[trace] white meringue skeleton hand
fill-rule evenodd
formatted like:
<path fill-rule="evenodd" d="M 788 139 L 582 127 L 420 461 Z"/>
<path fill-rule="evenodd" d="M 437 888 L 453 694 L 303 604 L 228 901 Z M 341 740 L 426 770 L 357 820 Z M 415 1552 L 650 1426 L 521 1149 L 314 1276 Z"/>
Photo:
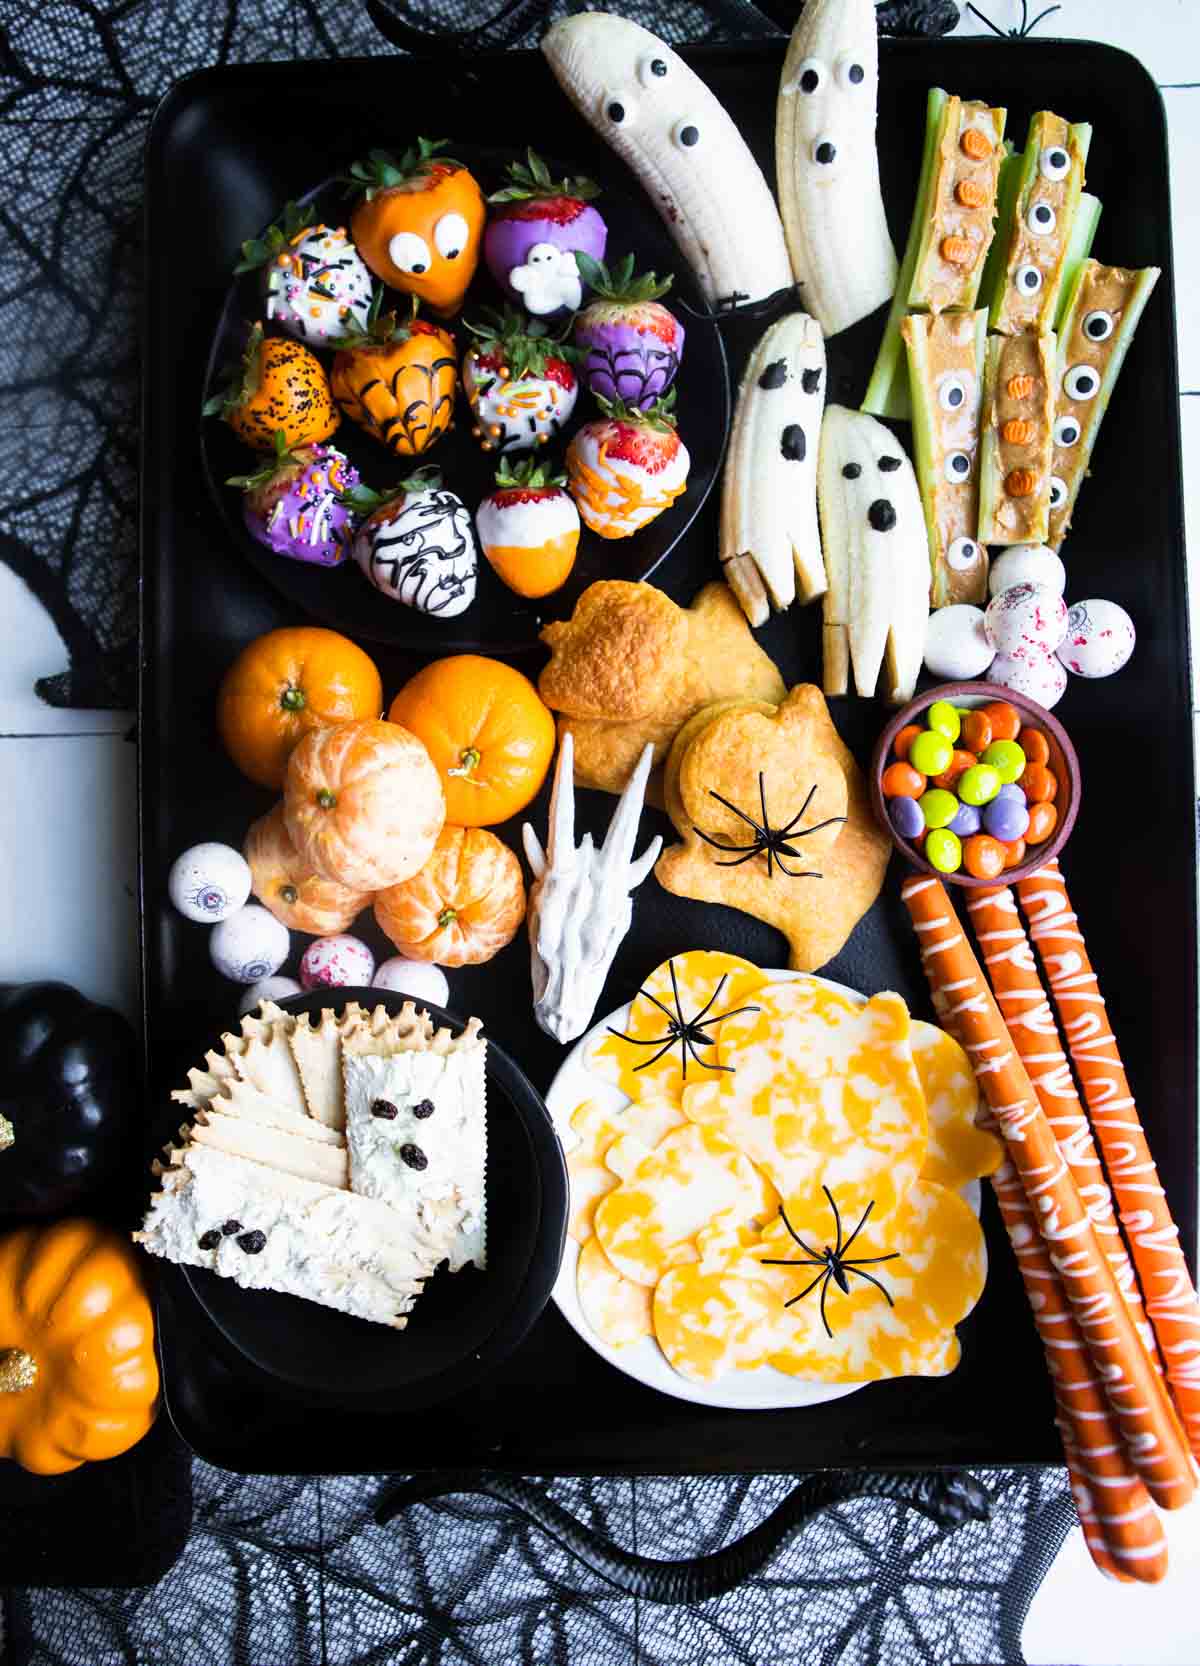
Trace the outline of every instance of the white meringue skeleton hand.
<path fill-rule="evenodd" d="M 654 748 L 647 744 L 618 803 L 602 847 L 597 849 L 589 832 L 576 847 L 574 829 L 573 741 L 569 732 L 561 742 L 550 806 L 548 840 L 545 852 L 529 823 L 523 824 L 523 845 L 534 876 L 528 913 L 535 1020 L 546 1033 L 562 1043 L 578 1038 L 589 1024 L 617 950 L 632 922 L 631 892 L 649 875 L 663 844 L 657 834 L 640 858 L 632 859 Z"/>

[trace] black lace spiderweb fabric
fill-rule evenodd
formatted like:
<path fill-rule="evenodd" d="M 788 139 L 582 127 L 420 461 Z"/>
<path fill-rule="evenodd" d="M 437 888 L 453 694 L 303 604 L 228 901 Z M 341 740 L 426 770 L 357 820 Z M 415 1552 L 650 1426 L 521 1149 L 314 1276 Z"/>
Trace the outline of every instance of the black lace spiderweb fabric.
<path fill-rule="evenodd" d="M 945 1532 L 915 1513 L 882 1501 L 857 1501 L 826 1512 L 799 1531 L 760 1573 L 728 1596 L 680 1609 L 621 1596 L 538 1531 L 488 1499 L 458 1498 L 413 1510 L 385 1529 L 370 1518 L 384 1478 L 243 1478 L 195 1463 L 193 1531 L 175 1568 L 155 1585 L 132 1590 L 25 1590 L 6 1593 L 7 1647 L 15 1666 L 347 1666 L 513 1662 L 688 1666 L 772 1662 L 774 1666 L 1020 1660 L 1020 1630 L 1028 1604 L 1074 1516 L 1063 1472 L 988 1472 L 992 1521 Z M 241 61 L 388 52 L 364 6 L 310 0 L 47 0 L 35 7 L 0 0 L 0 164 L 9 187 L 0 203 L 4 281 L 0 302 L 0 555 L 34 590 L 67 642 L 71 670 L 37 685 L 54 704 L 124 707 L 133 705 L 136 612 L 137 309 L 139 305 L 141 150 L 153 106 L 175 78 L 201 66 Z M 788 1492 L 788 1477 L 554 1481 L 550 1496 L 624 1546 L 661 1558 L 702 1555 L 748 1531 Z M 774 27 L 748 0 L 671 4 L 623 0 L 621 8 L 673 39 L 728 39 Z M 486 43 L 519 46 L 566 5 L 510 2 Z M 422 28 L 473 28 L 499 6 L 432 0 L 418 15 Z M 943 4 L 894 4 L 898 27 L 949 28 L 956 8 Z"/>
<path fill-rule="evenodd" d="M 755 1576 L 730 1595 L 687 1607 L 665 1607 L 618 1594 L 537 1531 L 489 1500 L 458 1498 L 415 1510 L 383 1529 L 370 1520 L 383 1479 L 238 1478 L 196 1463 L 193 1534 L 174 1570 L 149 1591 L 24 1592 L 11 1609 L 16 1666 L 400 1666 L 802 1666 L 930 1666 L 944 1662 L 1020 1662 L 1020 1631 L 1029 1602 L 1066 1529 L 1072 1504 L 1057 1471 L 984 1471 L 994 1502 L 994 1521 L 945 1532 L 916 1514 L 887 1503 L 843 1505 L 812 1520 Z M 625 1544 L 663 1558 L 711 1550 L 750 1529 L 793 1485 L 789 1478 L 727 1479 L 556 1480 L 548 1490 L 575 1515 Z"/>

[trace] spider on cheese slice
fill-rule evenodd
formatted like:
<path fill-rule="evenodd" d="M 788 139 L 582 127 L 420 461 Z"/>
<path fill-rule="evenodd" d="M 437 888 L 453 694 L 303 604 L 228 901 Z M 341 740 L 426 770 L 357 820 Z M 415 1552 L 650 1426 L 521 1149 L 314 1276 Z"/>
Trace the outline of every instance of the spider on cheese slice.
<path fill-rule="evenodd" d="M 625 1347 L 653 1334 L 652 1311 L 654 1292 L 648 1287 L 626 1278 L 612 1266 L 596 1237 L 590 1236 L 580 1251 L 576 1272 L 577 1292 L 581 1310 L 592 1329 L 602 1341 L 615 1348 Z"/>
<path fill-rule="evenodd" d="M 972 1179 L 992 1174 L 1003 1160 L 1003 1143 L 992 1133 L 975 1125 L 980 1102 L 978 1087 L 968 1057 L 954 1038 L 934 1025 L 913 1020 L 910 1031 L 912 1055 L 924 1092 L 929 1124 L 929 1141 L 920 1177 L 956 1191 Z"/>
<path fill-rule="evenodd" d="M 753 1251 L 786 1306 L 786 1339 L 771 1351 L 768 1362 L 782 1372 L 811 1381 L 861 1382 L 893 1377 L 945 1375 L 956 1366 L 961 1352 L 953 1328 L 970 1313 L 983 1291 L 986 1269 L 983 1233 L 974 1213 L 961 1197 L 938 1184 L 919 1179 L 887 1216 L 873 1210 L 865 1221 L 826 1199 L 826 1219 L 815 1234 L 797 1228 L 794 1237 L 781 1216 L 772 1221 Z M 842 1269 L 841 1281 L 830 1260 Z"/>
<path fill-rule="evenodd" d="M 685 1088 L 682 1107 L 690 1120 L 720 1131 L 760 1168 L 786 1201 L 789 1216 L 799 1231 L 822 1232 L 829 1221 L 822 1186 L 832 1187 L 845 1214 L 856 1218 L 873 1200 L 877 1214 L 889 1214 L 917 1178 L 927 1153 L 928 1127 L 925 1099 L 909 1045 L 910 1018 L 903 1000 L 893 993 L 876 994 L 864 1006 L 810 977 L 766 986 L 754 991 L 755 1011 L 728 1017 L 718 1031 L 718 1062 L 733 1067 L 714 1081 Z"/>
<path fill-rule="evenodd" d="M 652 1150 L 634 1135 L 627 1135 L 610 1148 L 606 1162 L 621 1181 L 596 1207 L 592 1224 L 606 1255 L 618 1272 L 638 1283 L 652 1287 L 668 1268 L 697 1259 L 694 1237 L 720 1211 L 729 1209 L 735 1222 L 765 1222 L 777 1211 L 779 1198 L 769 1183 L 736 1147 L 717 1130 L 688 1124 L 670 1133 Z"/>
<path fill-rule="evenodd" d="M 701 1382 L 712 1382 L 730 1369 L 756 1369 L 787 1333 L 782 1328 L 786 1315 L 781 1296 L 748 1251 L 756 1241 L 754 1231 L 733 1221 L 727 1210 L 695 1237 L 700 1260 L 669 1270 L 656 1286 L 653 1299 L 654 1336 L 672 1367 L 684 1377 Z"/>
<path fill-rule="evenodd" d="M 684 1084 L 714 1074 L 717 1030 L 725 1015 L 739 1008 L 767 981 L 764 973 L 748 961 L 720 951 L 694 950 L 672 957 L 650 975 L 631 1003 L 628 1023 L 623 1032 L 612 1029 L 590 1049 L 587 1067 L 619 1087 L 630 1099 L 638 1100 L 653 1094 L 679 1105 Z"/>
<path fill-rule="evenodd" d="M 658 1145 L 668 1132 L 687 1123 L 682 1113 L 671 1101 L 655 1097 L 632 1102 L 618 1111 L 606 1110 L 589 1100 L 578 1106 L 569 1121 L 579 1140 L 566 1157 L 570 1189 L 569 1235 L 582 1245 L 591 1237 L 593 1228 L 592 1220 L 597 1202 L 619 1184 L 618 1176 L 607 1166 L 606 1157 L 611 1146 L 623 1135 L 633 1133 L 649 1148 Z"/>

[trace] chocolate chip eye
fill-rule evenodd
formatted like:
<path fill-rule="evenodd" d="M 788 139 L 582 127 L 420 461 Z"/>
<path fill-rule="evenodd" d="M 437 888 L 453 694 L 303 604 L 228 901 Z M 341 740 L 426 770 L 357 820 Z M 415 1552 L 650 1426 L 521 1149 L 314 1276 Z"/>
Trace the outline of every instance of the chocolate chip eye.
<path fill-rule="evenodd" d="M 1101 310 L 1095 310 L 1086 315 L 1083 324 L 1083 332 L 1090 341 L 1100 342 L 1106 340 L 1113 333 L 1114 321 L 1111 313 Z"/>
<path fill-rule="evenodd" d="M 878 466 L 881 472 L 888 473 L 893 472 L 901 467 L 901 459 L 891 455 L 884 455 L 878 459 Z"/>
<path fill-rule="evenodd" d="M 398 1115 L 398 1107 L 393 1103 L 380 1097 L 372 1101 L 370 1108 L 370 1113 L 373 1117 L 384 1120 L 395 1120 Z"/>
<path fill-rule="evenodd" d="M 657 77 L 661 77 L 667 75 L 667 64 L 662 59 L 654 59 L 651 64 L 651 73 Z"/>
<path fill-rule="evenodd" d="M 822 372 L 819 367 L 804 369 L 801 374 L 801 383 L 802 391 L 806 394 L 815 394 L 819 391 Z"/>
<path fill-rule="evenodd" d="M 787 365 L 784 358 L 770 362 L 764 369 L 759 378 L 758 383 L 759 388 L 768 391 L 778 389 L 786 383 L 787 377 Z"/>
<path fill-rule="evenodd" d="M 625 110 L 623 105 L 619 102 L 614 100 L 609 103 L 607 107 L 607 114 L 610 120 L 616 124 L 620 124 L 625 119 Z"/>
<path fill-rule="evenodd" d="M 827 139 L 818 139 L 814 144 L 811 152 L 813 160 L 820 165 L 830 165 L 834 162 L 837 153 L 835 145 Z"/>
<path fill-rule="evenodd" d="M 858 463 L 849 462 L 844 465 L 842 471 L 843 477 L 850 480 L 854 480 L 859 478 L 861 474 L 861 467 Z"/>
<path fill-rule="evenodd" d="M 1065 449 L 1073 446 L 1079 441 L 1081 430 L 1078 421 L 1070 415 L 1061 417 L 1055 422 L 1053 434 L 1055 444 Z"/>
<path fill-rule="evenodd" d="M 1091 366 L 1079 365 L 1068 370 L 1063 381 L 1063 388 L 1070 399 L 1077 401 L 1086 401 L 1094 397 L 1099 390 L 1100 376 Z"/>
<path fill-rule="evenodd" d="M 418 1172 L 426 1169 L 428 1165 L 428 1158 L 418 1145 L 409 1143 L 400 1147 L 399 1155 L 402 1161 L 408 1166 Z"/>
<path fill-rule="evenodd" d="M 806 455 L 806 438 L 803 428 L 798 424 L 789 424 L 783 430 L 781 437 L 781 454 L 786 460 L 803 461 Z"/>
<path fill-rule="evenodd" d="M 950 452 L 945 460 L 944 469 L 946 479 L 951 483 L 956 484 L 966 480 L 970 475 L 971 461 L 968 453 L 961 451 Z"/>
<path fill-rule="evenodd" d="M 427 1098 L 414 1105 L 412 1109 L 413 1116 L 418 1119 L 426 1119 L 434 1114 L 435 1107 L 433 1101 Z"/>
<path fill-rule="evenodd" d="M 266 1244 L 266 1235 L 260 1230 L 254 1230 L 243 1234 L 236 1239 L 238 1245 L 247 1255 L 255 1255 L 261 1253 Z"/>
<path fill-rule="evenodd" d="M 868 522 L 873 529 L 880 532 L 884 532 L 895 528 L 897 517 L 894 507 L 890 501 L 885 499 L 877 499 L 870 504 L 867 513 Z"/>
<path fill-rule="evenodd" d="M 210 1229 L 201 1235 L 198 1240 L 198 1247 L 206 1251 L 215 1249 L 221 1241 L 221 1233 L 219 1229 Z"/>

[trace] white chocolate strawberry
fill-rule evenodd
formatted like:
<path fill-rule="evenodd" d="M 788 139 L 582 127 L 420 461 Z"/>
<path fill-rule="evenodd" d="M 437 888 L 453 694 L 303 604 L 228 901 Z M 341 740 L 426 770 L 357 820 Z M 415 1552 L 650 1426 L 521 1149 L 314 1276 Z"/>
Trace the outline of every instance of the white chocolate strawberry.
<path fill-rule="evenodd" d="M 631 536 L 667 509 L 685 490 L 691 459 L 675 429 L 674 388 L 664 399 L 645 410 L 633 410 L 620 401 L 598 400 L 606 415 L 579 428 L 567 450 L 566 463 L 569 488 L 588 527 L 602 537 L 612 539 Z"/>
<path fill-rule="evenodd" d="M 562 586 L 574 565 L 580 531 L 579 512 L 565 488 L 565 478 L 527 459 L 512 470 L 505 459 L 496 475 L 497 489 L 482 502 L 476 516 L 476 527 L 482 552 L 503 582 L 518 594 L 530 598 L 545 596 Z"/>

